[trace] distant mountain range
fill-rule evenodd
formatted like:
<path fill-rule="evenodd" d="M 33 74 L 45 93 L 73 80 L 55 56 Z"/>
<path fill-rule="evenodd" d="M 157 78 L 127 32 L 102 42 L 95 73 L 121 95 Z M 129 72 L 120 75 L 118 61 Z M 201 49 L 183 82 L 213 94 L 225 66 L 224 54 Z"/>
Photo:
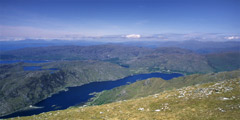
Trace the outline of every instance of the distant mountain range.
<path fill-rule="evenodd" d="M 83 40 L 35 40 L 27 39 L 29 40 L 13 41 L 0 41 L 0 51 L 14 50 L 16 49 L 33 47 L 37 47 L 58 46 L 74 45 L 83 46 L 90 46 L 94 45 L 111 44 L 120 44 L 129 46 L 146 47 L 152 48 L 165 47 L 177 47 L 194 51 L 198 53 L 213 53 L 227 51 L 240 51 L 240 41 L 223 41 L 219 42 L 215 41 L 199 41 L 195 40 L 175 41 L 146 41 L 142 40 L 144 41 L 120 42 L 99 41 Z"/>
<path fill-rule="evenodd" d="M 173 47 L 168 47 L 152 48 L 132 46 L 115 44 L 103 44 L 105 45 L 83 46 L 57 46 L 43 47 L 25 48 L 11 51 L 7 51 L 0 53 L 0 60 L 53 60 L 57 61 L 62 60 L 96 60 L 113 63 L 125 67 L 129 67 L 137 72 L 142 73 L 140 72 L 166 71 L 170 70 L 171 71 L 189 73 L 194 73 L 198 72 L 203 73 L 214 71 L 233 70 L 239 68 L 240 64 L 238 61 L 240 60 L 240 51 L 236 50 L 237 51 L 226 51 L 214 54 L 199 54 L 191 50 Z M 220 63 L 226 63 L 224 65 Z"/>

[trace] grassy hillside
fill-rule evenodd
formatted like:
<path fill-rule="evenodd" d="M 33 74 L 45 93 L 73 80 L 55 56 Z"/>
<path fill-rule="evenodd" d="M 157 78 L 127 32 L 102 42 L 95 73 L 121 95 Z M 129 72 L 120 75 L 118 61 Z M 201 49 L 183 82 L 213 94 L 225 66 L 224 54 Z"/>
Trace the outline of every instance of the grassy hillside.
<path fill-rule="evenodd" d="M 127 62 L 130 66 L 130 68 L 136 69 L 138 71 L 168 71 L 186 73 L 203 73 L 212 72 L 213 70 L 208 64 L 207 60 L 205 57 L 195 53 L 189 50 L 177 48 L 158 48 L 160 49 L 155 49 L 152 53 Z"/>
<path fill-rule="evenodd" d="M 10 113 L 30 105 L 38 102 L 59 91 L 71 86 L 79 86 L 88 83 L 98 81 L 116 80 L 130 75 L 130 71 L 125 68 L 114 64 L 96 61 L 65 61 L 61 62 L 55 62 L 40 64 L 36 65 L 42 66 L 44 69 L 49 68 L 56 68 L 59 70 L 51 71 L 53 70 L 31 71 L 24 71 L 22 66 L 31 66 L 36 64 L 16 63 L 18 64 L 0 65 L 0 115 L 2 115 Z"/>
<path fill-rule="evenodd" d="M 113 120 L 122 119 L 156 119 L 160 120 L 173 119 L 180 120 L 190 119 L 194 120 L 198 119 L 202 120 L 211 119 L 215 120 L 236 119 L 240 119 L 240 103 L 240 77 L 232 79 L 226 80 L 219 82 L 213 82 L 205 84 L 198 85 L 186 87 L 169 91 L 167 91 L 152 95 L 142 98 L 135 99 L 116 102 L 114 103 L 97 106 L 85 107 L 74 108 L 63 110 L 57 111 L 53 111 L 32 116 L 27 117 L 13 118 L 16 119 L 27 120 L 48 119 L 52 120 L 61 119 L 82 119 L 86 120 L 97 119 L 115 119 Z"/>
<path fill-rule="evenodd" d="M 208 60 L 208 62 L 210 66 L 216 70 L 214 71 L 223 71 L 230 70 L 239 69 L 240 67 L 240 52 L 229 52 L 225 53 L 213 54 L 206 55 L 206 56 Z"/>
<path fill-rule="evenodd" d="M 97 105 L 109 103 L 121 100 L 124 100 L 136 98 L 143 97 L 160 92 L 164 91 L 165 90 L 169 90 L 177 88 L 185 87 L 186 86 L 200 84 L 204 83 L 222 81 L 228 79 L 232 79 L 240 77 L 240 70 L 236 70 L 238 71 L 224 72 L 217 73 L 203 74 L 197 74 L 186 76 L 176 78 L 167 81 L 160 78 L 152 78 L 134 83 L 132 84 L 118 87 L 111 90 L 107 90 L 97 94 L 95 98 L 93 98 L 91 102 L 88 103 L 91 105 Z"/>
<path fill-rule="evenodd" d="M 11 51 L 1 52 L 0 57 L 1 60 L 57 60 L 53 62 L 41 64 L 37 64 L 37 66 L 42 66 L 44 69 L 53 68 L 59 69 L 55 71 L 50 70 L 38 71 L 23 71 L 22 66 L 34 66 L 34 64 L 19 63 L 10 65 L 0 65 L 0 116 L 4 114 L 10 113 L 24 107 L 37 102 L 67 87 L 73 86 L 77 86 L 96 81 L 110 80 L 114 80 L 134 74 L 157 72 L 178 72 L 186 74 L 201 73 L 209 73 L 219 71 L 235 70 L 240 68 L 239 63 L 239 53 L 235 52 L 231 52 L 222 54 L 217 54 L 201 55 L 185 49 L 177 48 L 163 48 L 153 49 L 140 47 L 136 47 L 120 45 L 106 44 L 107 45 L 85 46 L 55 46 L 49 47 L 27 48 Z M 124 95 L 123 99 L 131 98 L 136 92 L 131 93 L 128 90 L 129 98 L 125 92 L 121 90 L 123 93 L 115 93 L 107 97 L 112 97 L 105 102 L 111 102 L 122 97 Z M 183 83 L 178 83 L 174 86 L 175 83 L 166 82 L 167 86 L 182 87 Z M 146 95 L 154 92 L 161 92 L 158 90 L 150 91 L 143 89 Z M 194 81 L 189 80 L 183 85 L 189 85 Z M 161 81 L 159 85 L 160 86 L 166 81 Z M 166 89 L 162 85 L 162 90 Z M 98 104 L 103 103 L 102 100 Z M 143 96 L 144 95 L 139 94 L 139 96 Z"/>

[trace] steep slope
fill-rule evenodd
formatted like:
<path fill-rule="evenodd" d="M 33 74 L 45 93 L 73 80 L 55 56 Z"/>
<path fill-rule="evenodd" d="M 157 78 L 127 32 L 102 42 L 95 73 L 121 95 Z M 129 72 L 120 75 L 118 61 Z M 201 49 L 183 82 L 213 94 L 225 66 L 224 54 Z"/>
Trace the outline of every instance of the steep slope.
<path fill-rule="evenodd" d="M 214 71 L 222 71 L 226 70 L 230 71 L 235 69 L 239 69 L 240 67 L 240 49 L 239 52 L 229 52 L 214 54 L 210 54 L 206 55 L 206 57 L 208 60 L 209 65 L 213 68 L 216 70 Z"/>
<path fill-rule="evenodd" d="M 200 84 L 204 83 L 222 81 L 228 79 L 232 79 L 240 77 L 240 70 L 236 70 L 238 71 L 224 72 L 216 73 L 204 74 L 206 75 L 197 74 L 181 77 L 176 78 L 167 81 L 160 78 L 151 78 L 143 81 L 139 81 L 135 83 L 115 88 L 111 90 L 104 91 L 96 95 L 89 104 L 92 105 L 98 105 L 117 101 L 122 100 L 124 100 L 136 98 L 143 97 L 160 92 L 164 91 L 165 90 L 169 90 L 186 86 Z"/>
<path fill-rule="evenodd" d="M 40 64 L 43 68 L 51 68 L 53 67 L 59 69 L 54 71 L 50 70 L 30 71 L 24 71 L 22 66 L 32 66 L 32 64 L 21 63 L 8 65 L 0 65 L 0 109 L 0 115 L 7 114 L 13 112 L 22 108 L 38 102 L 57 92 L 66 88 L 70 86 L 79 86 L 88 83 L 96 81 L 101 81 L 114 80 L 122 78 L 130 75 L 130 73 L 127 69 L 117 65 L 109 63 L 96 61 L 65 61 L 61 62 L 55 62 Z"/>
<path fill-rule="evenodd" d="M 124 101 L 98 106 L 85 107 L 73 108 L 59 111 L 55 111 L 44 113 L 37 115 L 26 117 L 14 118 L 17 119 L 25 120 L 44 119 L 48 119 L 52 120 L 59 119 L 119 119 L 156 119 L 160 120 L 171 119 L 214 119 L 218 120 L 231 119 L 240 119 L 240 109 L 239 105 L 240 101 L 240 78 L 236 78 L 232 79 L 226 80 L 220 82 L 191 86 L 179 89 L 168 91 L 163 92 L 146 97 Z"/>
<path fill-rule="evenodd" d="M 207 59 L 203 56 L 197 54 L 189 50 L 178 48 L 158 48 L 160 49 L 155 49 L 152 53 L 138 58 L 134 60 L 129 61 L 128 64 L 130 64 L 130 68 L 136 69 L 136 71 L 170 71 L 174 72 L 191 73 L 205 73 L 213 71 L 213 70 L 208 64 Z"/>

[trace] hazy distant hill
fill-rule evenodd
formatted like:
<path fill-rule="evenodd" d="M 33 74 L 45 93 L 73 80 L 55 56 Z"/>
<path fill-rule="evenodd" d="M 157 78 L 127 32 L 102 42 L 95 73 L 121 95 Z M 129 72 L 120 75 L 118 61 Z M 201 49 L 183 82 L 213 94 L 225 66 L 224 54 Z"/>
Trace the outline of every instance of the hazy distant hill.
<path fill-rule="evenodd" d="M 213 40 L 212 42 L 211 40 L 205 41 L 190 40 L 180 41 L 148 41 L 150 40 L 143 41 L 123 42 L 107 42 L 101 41 L 79 40 L 34 40 L 28 39 L 30 40 L 12 41 L 0 41 L 0 51 L 16 50 L 16 49 L 33 47 L 37 47 L 58 46 L 74 45 L 83 46 L 89 46 L 96 45 L 109 44 L 113 44 L 120 45 L 120 44 L 128 46 L 145 47 L 151 48 L 168 47 L 175 47 L 192 50 L 198 53 L 205 53 L 203 54 L 210 53 L 215 53 L 227 51 L 229 52 L 236 51 L 240 51 L 240 41 L 222 41 L 218 42 Z"/>
<path fill-rule="evenodd" d="M 238 52 L 228 52 L 220 53 L 216 54 L 218 53 L 210 54 L 206 55 L 206 57 L 208 60 L 209 65 L 217 71 L 225 71 L 229 70 L 238 69 L 240 68 L 240 51 Z"/>
<path fill-rule="evenodd" d="M 149 71 L 158 71 L 156 70 L 163 71 L 171 71 L 185 73 L 203 73 L 215 71 L 208 65 L 207 58 L 206 60 L 205 56 L 197 54 L 189 50 L 178 48 L 167 48 L 163 47 L 163 48 L 154 49 L 151 53 L 144 56 L 142 56 L 136 59 L 134 59 L 128 62 L 129 66 L 133 68 L 140 71 L 142 70 Z"/>
<path fill-rule="evenodd" d="M 146 54 L 151 52 L 149 48 L 132 47 L 120 45 L 106 44 L 106 45 L 86 46 L 60 46 L 44 47 L 24 48 L 22 49 L 5 52 L 4 51 L 1 55 L 1 59 L 6 59 L 6 60 L 10 59 L 10 60 L 14 59 L 33 60 L 82 60 L 87 59 L 104 60 L 113 59 L 117 58 L 122 60 L 132 58 L 130 57 L 135 57 L 139 56 L 143 54 Z"/>
<path fill-rule="evenodd" d="M 185 41 L 151 41 L 133 42 L 127 42 L 123 43 L 123 44 L 131 46 L 147 47 L 151 48 L 168 47 L 175 47 L 192 50 L 192 51 L 203 54 L 212 53 L 227 52 L 240 51 L 240 41 L 219 41 L 221 42 L 213 41 L 203 41 L 191 40 L 187 40 Z"/>
<path fill-rule="evenodd" d="M 84 46 L 58 46 L 46 47 L 26 48 L 10 51 L 0 53 L 0 60 L 97 60 L 114 63 L 122 66 L 129 67 L 135 71 L 136 73 L 140 72 L 167 71 L 181 72 L 188 73 L 194 73 L 198 72 L 203 73 L 214 71 L 234 70 L 239 68 L 239 55 L 240 51 L 224 53 L 226 55 L 220 55 L 222 52 L 214 54 L 209 54 L 205 55 L 199 54 L 189 50 L 173 47 L 169 47 L 151 48 L 131 46 L 112 44 L 105 44 L 107 45 Z M 227 64 L 217 64 L 221 61 Z M 221 66 L 228 66 L 226 70 L 225 68 Z M 234 53 L 236 57 L 232 57 Z M 216 55 L 218 57 L 216 60 Z"/>
<path fill-rule="evenodd" d="M 35 47 L 39 47 L 56 46 L 61 46 L 72 45 L 87 46 L 96 45 L 105 44 L 105 42 L 90 41 L 88 40 L 89 41 L 79 40 L 73 40 L 75 41 L 71 40 L 70 41 L 68 40 L 39 40 L 41 39 L 37 40 L 27 39 L 28 40 L 12 41 L 0 41 L 0 51 L 6 51 L 19 49 L 24 48 Z"/>

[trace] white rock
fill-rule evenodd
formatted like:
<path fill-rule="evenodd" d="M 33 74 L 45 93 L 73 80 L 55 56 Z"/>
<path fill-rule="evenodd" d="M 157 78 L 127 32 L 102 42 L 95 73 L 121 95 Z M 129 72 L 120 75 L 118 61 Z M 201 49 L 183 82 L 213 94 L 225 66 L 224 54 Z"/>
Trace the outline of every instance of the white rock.
<path fill-rule="evenodd" d="M 144 111 L 144 108 L 140 108 L 137 110 Z"/>
<path fill-rule="evenodd" d="M 221 99 L 223 100 L 230 100 L 230 99 L 225 97 L 223 98 Z"/>
<path fill-rule="evenodd" d="M 154 110 L 157 112 L 162 111 L 159 109 Z"/>

